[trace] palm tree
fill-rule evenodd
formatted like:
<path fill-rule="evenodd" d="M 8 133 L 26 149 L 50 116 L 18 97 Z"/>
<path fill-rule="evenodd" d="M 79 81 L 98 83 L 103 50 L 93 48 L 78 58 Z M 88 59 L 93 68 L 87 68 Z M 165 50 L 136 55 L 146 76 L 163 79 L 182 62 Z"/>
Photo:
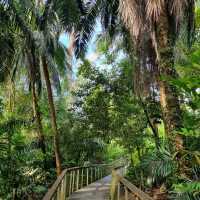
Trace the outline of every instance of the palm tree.
<path fill-rule="evenodd" d="M 29 71 L 31 72 L 30 75 L 34 105 L 35 108 L 38 126 L 41 128 L 41 121 L 39 113 L 39 108 L 37 104 L 37 100 L 35 92 L 36 73 L 39 73 L 41 78 L 41 73 L 43 73 L 46 85 L 48 97 L 49 108 L 51 119 L 52 128 L 54 135 L 54 147 L 56 163 L 56 167 L 57 175 L 61 174 L 61 161 L 59 147 L 59 135 L 56 118 L 56 111 L 54 103 L 51 79 L 50 71 L 53 67 L 54 71 L 58 64 L 60 68 L 65 65 L 65 50 L 58 44 L 59 35 L 64 29 L 69 31 L 73 28 L 72 24 L 76 22 L 79 15 L 79 11 L 78 4 L 73 1 L 57 1 L 47 0 L 46 2 L 40 1 L 38 5 L 42 6 L 37 9 L 33 1 L 30 7 L 25 10 L 29 10 L 28 15 L 34 20 L 26 20 L 26 14 L 20 12 L 15 4 L 15 1 L 9 1 L 7 5 L 10 9 L 15 19 L 15 23 L 22 33 L 25 38 L 26 48 L 30 53 L 29 58 L 30 56 L 29 62 L 32 58 L 32 63 Z M 58 83 L 58 73 L 51 73 L 54 81 Z M 40 62 L 42 65 L 42 72 L 38 70 Z M 37 63 L 34 61 L 39 60 Z M 42 129 L 40 129 L 41 134 Z M 43 9 L 39 8 L 43 7 Z"/>
<path fill-rule="evenodd" d="M 51 60 L 51 57 L 55 57 L 56 61 L 56 51 L 58 48 L 58 41 L 59 35 L 63 27 L 68 31 L 72 31 L 73 26 L 71 24 L 75 23 L 79 16 L 79 12 L 78 5 L 73 1 L 67 2 L 63 1 L 54 2 L 50 0 L 46 2 L 44 11 L 40 21 L 38 25 L 40 32 L 43 34 L 45 47 L 46 47 L 41 54 L 42 67 L 46 85 L 50 112 L 51 118 L 52 127 L 54 134 L 54 146 L 56 162 L 56 167 L 57 175 L 60 175 L 62 170 L 61 163 L 61 159 L 59 145 L 59 134 L 58 130 L 56 117 L 56 113 L 53 96 L 52 85 L 50 80 L 49 67 L 49 60 Z M 61 30 L 59 26 L 55 25 L 58 22 L 54 16 L 58 15 L 60 22 Z M 54 33 L 53 38 L 51 34 L 56 27 L 59 28 Z M 61 59 L 64 64 L 65 57 Z M 57 45 L 51 45 L 56 44 Z"/>
<path fill-rule="evenodd" d="M 41 116 L 39 104 L 38 102 L 37 87 L 38 85 L 38 90 L 40 90 L 41 80 L 39 68 L 39 62 L 36 58 L 34 53 L 32 52 L 31 54 L 30 50 L 26 49 L 26 51 L 25 55 L 27 55 L 28 65 L 29 76 L 31 89 L 32 94 L 32 98 L 33 108 L 34 117 L 36 120 L 37 126 L 37 130 L 39 141 L 39 147 L 40 147 L 42 152 L 44 155 L 44 165 L 45 169 L 47 167 L 46 162 L 46 150 L 45 139 L 43 131 L 42 121 Z"/>
<path fill-rule="evenodd" d="M 2 75 L 4 79 L 1 80 L 7 83 L 5 84 L 11 86 L 12 90 L 15 80 L 15 76 L 19 69 L 21 62 L 18 61 L 23 60 L 23 64 L 27 65 L 28 71 L 32 94 L 33 107 L 34 115 L 34 119 L 36 119 L 37 126 L 37 130 L 39 146 L 45 157 L 46 152 L 45 143 L 41 119 L 41 115 L 39 110 L 38 99 L 36 92 L 36 81 L 37 83 L 41 80 L 39 76 L 37 63 L 34 55 L 32 55 L 29 49 L 23 48 L 26 46 L 24 42 L 19 35 L 20 35 L 20 31 L 14 26 L 16 25 L 12 22 L 14 18 L 11 11 L 6 9 L 6 5 L 5 7 L 1 4 L 2 8 L 1 12 L 3 17 L 1 23 L 1 28 L 3 28 L 5 35 L 5 37 L 1 37 L 3 47 L 5 51 L 0 53 L 1 61 L 2 72 L 4 72 Z M 13 99 L 9 98 L 10 106 L 10 112 L 13 112 Z M 44 160 L 44 166 L 46 166 L 45 158 Z M 8 96 L 12 97 L 11 95 Z"/>
<path fill-rule="evenodd" d="M 78 56 L 85 50 L 87 42 L 90 38 L 94 30 L 95 21 L 100 15 L 103 22 L 104 27 L 108 30 L 114 27 L 116 23 L 121 21 L 123 22 L 122 27 L 125 26 L 131 39 L 131 45 L 135 50 L 138 62 L 136 69 L 147 71 L 151 68 L 151 73 L 152 73 L 160 92 L 160 102 L 162 110 L 163 120 L 165 125 L 166 133 L 171 136 L 174 131 L 178 131 L 182 126 L 182 121 L 181 110 L 180 108 L 178 94 L 175 87 L 169 83 L 168 79 L 173 79 L 178 77 L 174 65 L 174 50 L 175 44 L 181 29 L 186 31 L 188 34 L 188 41 L 190 44 L 194 27 L 194 0 L 146 0 L 126 0 L 104 1 L 97 0 L 95 3 L 91 1 L 82 21 L 78 28 L 78 37 L 76 47 L 77 48 L 76 52 Z M 182 145 L 182 139 L 177 135 L 177 147 Z M 117 20 L 117 13 L 121 17 Z M 148 88 L 152 90 L 152 85 Z M 88 21 L 91 24 L 87 25 Z"/>
<path fill-rule="evenodd" d="M 57 126 L 56 117 L 56 112 L 53 98 L 53 94 L 51 85 L 50 78 L 49 74 L 47 61 L 45 57 L 43 57 L 42 60 L 43 71 L 46 85 L 47 89 L 48 98 L 49 108 L 51 116 L 52 127 L 54 134 L 54 148 L 56 161 L 56 165 L 57 175 L 60 175 L 62 170 L 61 163 L 60 153 L 59 144 L 59 134 Z"/>
<path fill-rule="evenodd" d="M 182 27 L 187 26 L 186 30 L 188 34 L 188 41 L 190 43 L 194 26 L 194 0 L 186 0 L 182 1 L 176 0 L 162 1 L 164 0 L 133 1 L 127 0 L 123 1 L 121 0 L 119 7 L 120 14 L 123 21 L 130 33 L 132 38 L 138 49 L 143 45 L 143 41 L 150 41 L 150 52 L 147 52 L 148 57 L 152 59 L 153 65 L 156 65 L 158 69 L 158 76 L 157 80 L 159 85 L 160 96 L 160 100 L 166 132 L 170 135 L 175 131 L 179 131 L 182 126 L 182 121 L 181 110 L 180 108 L 178 94 L 175 87 L 169 83 L 168 79 L 172 79 L 177 78 L 177 73 L 174 67 L 174 51 L 175 43 Z M 182 146 L 182 139 L 177 135 L 177 148 Z M 138 54 L 139 60 L 143 55 L 139 50 Z M 154 52 L 152 57 L 152 51 Z"/>

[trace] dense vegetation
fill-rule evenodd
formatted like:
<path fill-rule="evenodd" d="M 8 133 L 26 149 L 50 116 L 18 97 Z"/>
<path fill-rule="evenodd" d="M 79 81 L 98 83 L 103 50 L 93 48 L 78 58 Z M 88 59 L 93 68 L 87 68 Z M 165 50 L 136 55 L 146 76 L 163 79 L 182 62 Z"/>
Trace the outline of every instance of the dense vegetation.
<path fill-rule="evenodd" d="M 86 1 L 78 0 L 0 0 L 0 157 L 0 199 L 41 199 L 47 190 L 64 168 L 99 163 L 108 163 L 123 157 L 128 158 L 130 162 L 127 178 L 143 190 L 148 192 L 156 199 L 172 199 L 193 200 L 200 199 L 200 10 L 198 1 L 190 0 L 91 0 Z M 91 45 L 95 45 L 94 60 L 89 58 Z M 69 41 L 65 43 L 60 39 L 64 33 L 65 40 L 69 36 Z M 101 32 L 96 30 L 101 26 Z"/>

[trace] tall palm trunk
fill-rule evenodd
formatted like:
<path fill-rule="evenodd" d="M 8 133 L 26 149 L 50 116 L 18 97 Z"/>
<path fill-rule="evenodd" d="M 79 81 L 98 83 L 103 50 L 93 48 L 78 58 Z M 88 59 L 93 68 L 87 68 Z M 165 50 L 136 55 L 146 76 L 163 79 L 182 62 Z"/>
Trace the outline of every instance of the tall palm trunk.
<path fill-rule="evenodd" d="M 47 61 L 44 55 L 42 58 L 42 63 L 44 76 L 46 84 L 48 96 L 48 100 L 50 112 L 51 118 L 52 127 L 54 134 L 54 147 L 56 163 L 56 169 L 57 175 L 60 175 L 62 170 L 61 165 L 60 153 L 59 146 L 59 135 L 57 127 L 56 116 L 55 108 L 54 103 L 53 96 L 50 79 L 49 74 Z"/>
<path fill-rule="evenodd" d="M 41 149 L 41 150 L 43 153 L 45 157 L 46 153 L 45 138 L 46 137 L 44 137 L 42 124 L 40 111 L 38 103 L 38 99 L 36 93 L 35 84 L 33 83 L 31 84 L 32 90 L 32 95 L 33 107 L 34 115 L 36 119 L 38 132 L 39 141 L 39 145 Z M 46 159 L 44 158 L 44 167 L 46 168 L 47 164 L 46 166 Z"/>
<path fill-rule="evenodd" d="M 34 51 L 31 51 L 27 50 L 27 54 L 29 63 L 29 73 L 31 85 L 32 99 L 33 107 L 34 117 L 36 118 L 37 126 L 37 130 L 39 142 L 39 147 L 40 147 L 43 154 L 46 155 L 46 152 L 45 139 L 43 131 L 42 123 L 40 111 L 38 103 L 38 100 L 36 92 L 35 83 L 35 73 L 37 66 Z M 47 167 L 46 160 L 44 157 L 44 165 L 45 169 Z"/>
<path fill-rule="evenodd" d="M 162 9 L 159 9 L 159 16 L 157 20 L 152 23 L 152 15 L 148 16 L 147 11 L 147 6 L 146 1 L 138 0 L 140 1 L 132 0 L 120 0 L 119 11 L 123 21 L 127 28 L 133 40 L 136 44 L 137 51 L 141 52 L 140 46 L 141 45 L 137 46 L 137 41 L 144 42 L 146 43 L 145 38 L 151 38 L 154 44 L 153 48 L 156 53 L 156 57 L 154 59 L 152 63 L 158 64 L 159 76 L 158 80 L 159 84 L 160 96 L 160 102 L 162 110 L 164 124 L 168 136 L 171 136 L 175 131 L 180 129 L 182 124 L 182 120 L 181 113 L 177 91 L 165 78 L 176 78 L 176 72 L 174 66 L 174 42 L 175 38 L 173 38 L 175 34 L 174 24 L 172 24 L 173 20 L 169 18 L 170 13 L 169 12 L 167 3 L 163 0 L 161 5 Z M 177 149 L 182 148 L 183 142 L 181 137 L 177 136 L 175 142 Z M 140 54 L 139 61 L 141 57 L 143 61 L 143 55 Z M 155 28 L 155 36 L 152 33 Z"/>
<path fill-rule="evenodd" d="M 169 19 L 166 13 L 168 13 L 163 11 L 160 17 L 160 19 L 158 23 L 157 35 L 158 41 L 157 39 L 158 44 L 159 54 L 160 57 L 158 62 L 159 70 L 159 76 L 160 98 L 160 102 L 162 110 L 166 133 L 171 136 L 174 132 L 175 131 L 179 131 L 182 125 L 182 116 L 180 107 L 179 102 L 178 94 L 176 88 L 171 84 L 170 83 L 168 79 L 172 79 L 177 78 L 177 74 L 174 65 L 174 49 L 173 44 L 174 46 L 173 38 L 170 36 L 172 35 L 171 30 Z M 175 140 L 176 148 L 178 149 L 182 148 L 183 144 L 183 143 L 182 139 L 180 135 L 177 135 Z"/>

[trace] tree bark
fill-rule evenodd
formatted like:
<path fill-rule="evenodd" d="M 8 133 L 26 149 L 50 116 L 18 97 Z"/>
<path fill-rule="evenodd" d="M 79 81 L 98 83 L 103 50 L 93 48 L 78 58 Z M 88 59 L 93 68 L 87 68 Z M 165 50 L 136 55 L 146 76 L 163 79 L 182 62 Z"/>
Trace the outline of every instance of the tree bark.
<path fill-rule="evenodd" d="M 178 94 L 176 88 L 170 83 L 168 79 L 173 79 L 177 78 L 177 74 L 174 65 L 174 50 L 173 33 L 173 29 L 170 25 L 170 20 L 167 15 L 167 11 L 163 10 L 158 23 L 157 33 L 157 38 L 159 53 L 159 58 L 158 62 L 159 70 L 159 76 L 160 98 L 160 102 L 162 110 L 163 118 L 164 123 L 166 132 L 169 136 L 173 135 L 175 131 L 179 131 L 182 126 L 182 116 L 179 101 Z M 183 147 L 183 141 L 180 135 L 177 134 L 175 139 L 176 149 L 179 149 Z"/>
<path fill-rule="evenodd" d="M 39 142 L 39 147 L 41 148 L 42 154 L 43 152 L 44 157 L 46 156 L 46 152 L 45 139 L 43 132 L 42 122 L 41 117 L 40 111 L 38 103 L 38 100 L 36 92 L 35 83 L 35 75 L 37 66 L 35 57 L 35 53 L 33 49 L 29 50 L 31 51 L 27 50 L 27 54 L 29 63 L 29 73 L 31 85 L 32 99 L 33 107 L 34 117 L 36 118 L 37 126 L 37 130 Z M 47 167 L 46 158 L 45 158 L 44 159 L 44 165 L 45 169 Z"/>
<path fill-rule="evenodd" d="M 57 126 L 56 117 L 56 115 L 54 103 L 53 96 L 50 79 L 49 74 L 47 61 L 44 55 L 42 58 L 42 63 L 44 76 L 46 84 L 48 97 L 49 108 L 51 117 L 52 128 L 54 133 L 54 147 L 56 163 L 56 171 L 58 176 L 60 175 L 62 170 L 61 165 L 60 153 L 59 146 L 59 134 Z"/>
<path fill-rule="evenodd" d="M 158 80 L 159 84 L 160 96 L 160 102 L 162 109 L 163 119 L 166 131 L 168 136 L 172 136 L 175 131 L 180 130 L 182 123 L 181 111 L 179 103 L 178 95 L 175 87 L 168 82 L 168 81 L 163 79 L 163 77 L 176 78 L 176 72 L 174 67 L 174 63 L 175 29 L 175 25 L 169 10 L 169 1 L 163 1 L 162 6 L 161 12 L 159 16 L 158 20 L 152 22 L 151 16 L 147 20 L 146 7 L 146 1 L 140 1 L 120 0 L 119 11 L 126 27 L 128 29 L 133 41 L 136 43 L 136 51 L 140 51 L 139 60 L 144 61 L 143 49 L 140 43 L 146 43 L 145 38 L 149 39 L 150 38 L 154 44 L 154 48 L 157 57 L 153 61 L 158 64 L 159 76 Z M 177 135 L 175 143 L 176 143 L 177 149 L 182 148 L 183 142 L 181 136 Z M 139 40 L 139 46 L 137 44 Z M 153 34 L 155 31 L 155 35 Z"/>
<path fill-rule="evenodd" d="M 32 87 L 32 95 L 33 105 L 34 117 L 36 118 L 38 133 L 39 143 L 39 147 L 40 147 L 42 152 L 44 155 L 45 157 L 46 153 L 45 139 L 44 137 L 42 124 L 40 111 L 38 103 L 38 100 L 35 89 L 35 84 L 32 83 L 31 85 Z M 46 169 L 46 160 L 44 157 L 44 166 Z"/>

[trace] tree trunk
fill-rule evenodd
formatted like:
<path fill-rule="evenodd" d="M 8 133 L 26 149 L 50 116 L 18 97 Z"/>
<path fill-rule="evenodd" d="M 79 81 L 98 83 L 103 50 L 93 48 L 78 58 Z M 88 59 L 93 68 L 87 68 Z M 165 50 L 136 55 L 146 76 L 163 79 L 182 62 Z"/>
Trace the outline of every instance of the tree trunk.
<path fill-rule="evenodd" d="M 158 24 L 157 32 L 156 32 L 158 40 L 159 58 L 158 64 L 159 66 L 159 77 L 160 97 L 160 101 L 166 133 L 171 137 L 173 133 L 174 135 L 174 131 L 179 131 L 182 126 L 182 118 L 181 111 L 179 103 L 179 100 L 176 88 L 171 84 L 170 83 L 168 79 L 172 79 L 177 78 L 177 74 L 174 65 L 174 44 L 172 36 L 173 30 L 170 29 L 174 29 L 170 26 L 170 20 L 167 15 L 167 11 L 163 10 L 163 11 L 160 17 Z M 177 135 L 175 139 L 176 149 L 180 149 L 183 145 L 183 141 L 180 135 Z"/>
<path fill-rule="evenodd" d="M 59 148 L 59 135 L 57 127 L 56 116 L 55 108 L 54 103 L 52 90 L 51 85 L 49 74 L 47 62 L 46 58 L 43 55 L 42 59 L 42 63 L 44 76 L 46 84 L 48 96 L 49 106 L 51 118 L 52 127 L 54 134 L 54 147 L 56 162 L 56 169 L 57 175 L 60 175 L 62 170 L 61 167 L 60 151 Z"/>
<path fill-rule="evenodd" d="M 45 139 L 44 137 L 42 124 L 40 111 L 38 103 L 38 100 L 35 89 L 35 84 L 33 83 L 31 83 L 32 89 L 32 94 L 33 106 L 34 116 L 36 119 L 37 125 L 37 129 L 39 141 L 39 147 L 40 147 L 42 152 L 44 155 L 44 165 L 45 169 L 47 167 L 46 160 L 45 155 L 46 157 L 46 152 Z"/>
<path fill-rule="evenodd" d="M 37 130 L 39 142 L 39 147 L 40 147 L 42 152 L 44 156 L 45 157 L 46 157 L 46 153 L 45 140 L 43 132 L 43 129 L 42 124 L 40 111 L 38 103 L 38 100 L 36 92 L 35 83 L 35 75 L 37 66 L 34 51 L 30 50 L 31 51 L 27 50 L 27 54 L 29 63 L 29 73 L 31 85 L 32 98 L 33 106 L 34 117 L 36 118 L 37 126 Z M 46 162 L 46 158 L 44 158 L 44 166 L 46 169 L 47 165 Z"/>

